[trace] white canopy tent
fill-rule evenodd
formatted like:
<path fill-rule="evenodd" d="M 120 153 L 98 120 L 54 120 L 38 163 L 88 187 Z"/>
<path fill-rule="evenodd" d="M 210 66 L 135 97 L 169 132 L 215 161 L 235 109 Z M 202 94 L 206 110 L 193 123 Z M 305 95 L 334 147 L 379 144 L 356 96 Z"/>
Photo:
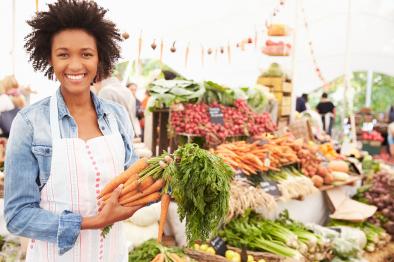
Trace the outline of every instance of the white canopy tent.
<path fill-rule="evenodd" d="M 348 71 L 369 70 L 394 75 L 394 2 L 390 0 L 325 0 L 289 0 L 285 1 L 274 21 L 289 24 L 297 35 L 284 39 L 294 44 L 294 57 L 269 57 L 262 54 L 259 49 L 255 49 L 253 44 L 247 46 L 245 52 L 235 47 L 235 43 L 258 33 L 260 47 L 267 38 L 264 33 L 266 21 L 272 12 L 279 4 L 279 0 L 221 0 L 211 1 L 207 0 L 193 1 L 172 0 L 162 1 L 147 0 L 143 1 L 128 1 L 96 0 L 100 4 L 109 10 L 108 15 L 118 26 L 122 32 L 127 31 L 131 37 L 122 43 L 122 54 L 124 60 L 137 58 L 138 39 L 141 34 L 143 40 L 141 58 L 159 58 L 159 47 L 154 51 L 149 47 L 154 38 L 157 44 L 163 39 L 165 47 L 164 62 L 185 76 L 197 80 L 208 79 L 232 86 L 243 85 L 253 85 L 261 71 L 272 62 L 278 62 L 291 73 L 293 67 L 294 90 L 296 94 L 307 92 L 322 85 L 315 71 L 308 43 L 311 39 L 316 59 L 323 75 L 329 81 L 345 73 L 346 44 L 349 44 Z M 35 1 L 19 0 L 0 1 L 0 29 L 3 37 L 1 42 L 0 55 L 2 63 L 0 70 L 0 77 L 13 72 L 12 61 L 14 56 L 16 77 L 23 84 L 28 84 L 40 92 L 36 99 L 48 95 L 57 84 L 43 78 L 41 74 L 33 72 L 23 48 L 24 37 L 30 30 L 25 21 L 35 14 Z M 229 42 L 232 47 L 232 63 L 228 63 L 227 54 L 205 55 L 204 67 L 201 63 L 201 48 L 218 48 L 222 46 L 226 47 Z M 13 46 L 12 28 L 13 20 L 13 2 L 15 6 L 15 45 Z M 188 66 L 184 65 L 186 45 L 190 45 L 190 50 Z M 46 10 L 46 4 L 54 0 L 39 0 L 39 10 Z M 309 30 L 305 30 L 302 8 L 304 8 Z M 177 51 L 172 54 L 169 50 L 174 41 Z"/>

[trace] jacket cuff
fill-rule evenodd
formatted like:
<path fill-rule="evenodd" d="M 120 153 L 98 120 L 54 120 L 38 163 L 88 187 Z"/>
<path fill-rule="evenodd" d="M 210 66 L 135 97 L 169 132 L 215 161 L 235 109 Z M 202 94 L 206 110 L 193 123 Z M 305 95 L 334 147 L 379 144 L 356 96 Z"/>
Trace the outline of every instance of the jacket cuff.
<path fill-rule="evenodd" d="M 57 245 L 59 249 L 59 254 L 62 255 L 73 247 L 79 235 L 81 226 L 82 218 L 79 214 L 76 214 L 69 211 L 65 210 L 60 215 L 58 231 L 57 236 Z"/>

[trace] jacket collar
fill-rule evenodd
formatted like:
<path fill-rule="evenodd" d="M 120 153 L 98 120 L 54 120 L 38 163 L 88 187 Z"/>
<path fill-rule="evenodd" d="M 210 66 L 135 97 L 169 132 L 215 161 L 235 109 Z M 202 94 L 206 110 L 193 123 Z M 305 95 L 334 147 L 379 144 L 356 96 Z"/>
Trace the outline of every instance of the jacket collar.
<path fill-rule="evenodd" d="M 66 116 L 72 117 L 66 105 L 63 97 L 61 93 L 60 89 L 59 87 L 56 93 L 58 104 L 59 119 L 63 119 Z M 109 113 L 105 108 L 105 107 L 100 99 L 91 91 L 90 92 L 91 98 L 95 107 L 95 108 L 98 118 L 101 118 Z"/>

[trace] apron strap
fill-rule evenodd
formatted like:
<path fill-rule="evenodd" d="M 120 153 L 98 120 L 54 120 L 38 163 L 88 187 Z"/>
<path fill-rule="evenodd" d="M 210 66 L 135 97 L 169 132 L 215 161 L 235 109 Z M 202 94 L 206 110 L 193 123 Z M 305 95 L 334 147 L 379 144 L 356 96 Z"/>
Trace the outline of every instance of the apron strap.
<path fill-rule="evenodd" d="M 57 95 L 57 93 L 56 93 L 50 97 L 50 124 L 52 139 L 59 139 L 61 138 L 60 133 L 59 121 L 58 116 L 57 96 Z"/>

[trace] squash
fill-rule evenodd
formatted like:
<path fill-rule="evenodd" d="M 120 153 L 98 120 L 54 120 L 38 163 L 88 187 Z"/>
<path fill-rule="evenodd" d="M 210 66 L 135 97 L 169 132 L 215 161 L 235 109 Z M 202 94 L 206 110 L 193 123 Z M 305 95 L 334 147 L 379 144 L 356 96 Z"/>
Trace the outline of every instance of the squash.
<path fill-rule="evenodd" d="M 340 160 L 333 160 L 329 162 L 328 167 L 333 171 L 343 172 L 347 173 L 349 172 L 349 168 L 348 164 L 344 161 Z"/>
<path fill-rule="evenodd" d="M 334 171 L 331 173 L 334 179 L 334 181 L 346 181 L 348 180 L 350 176 L 346 173 L 338 171 Z"/>

